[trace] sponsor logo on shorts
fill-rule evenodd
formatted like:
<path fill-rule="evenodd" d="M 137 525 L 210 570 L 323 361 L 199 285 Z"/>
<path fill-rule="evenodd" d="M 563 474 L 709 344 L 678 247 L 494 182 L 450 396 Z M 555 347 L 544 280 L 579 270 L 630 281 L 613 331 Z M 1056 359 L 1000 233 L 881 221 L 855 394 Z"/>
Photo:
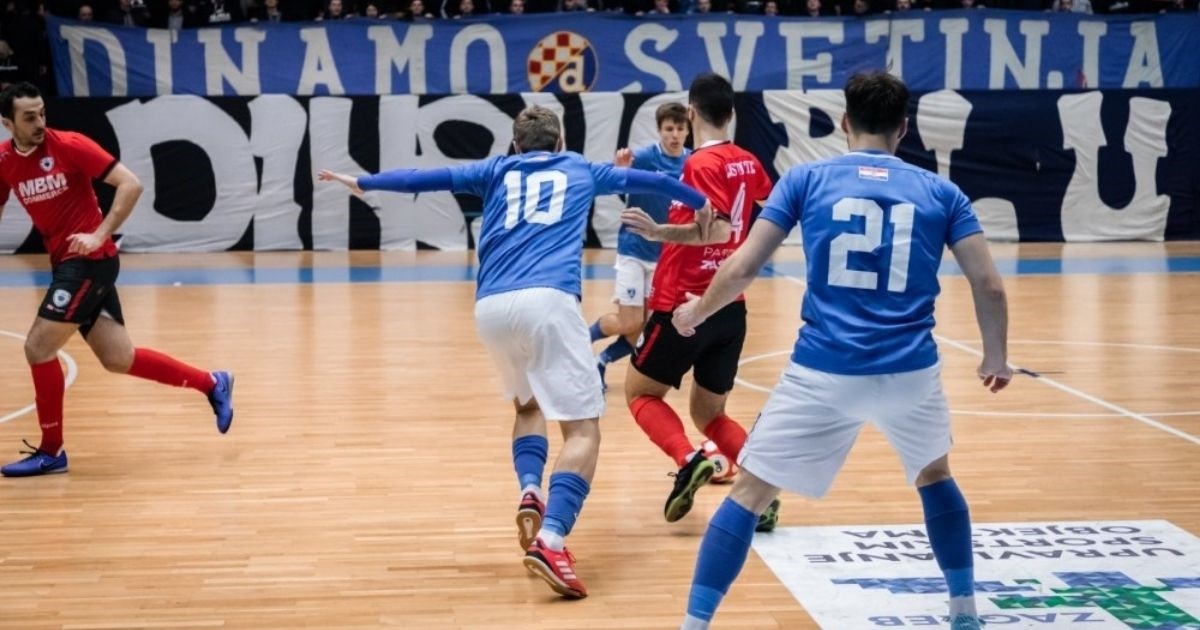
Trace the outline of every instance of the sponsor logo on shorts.
<path fill-rule="evenodd" d="M 637 290 L 634 287 L 630 287 L 626 289 L 626 293 L 628 298 L 631 299 L 635 298 Z"/>
<path fill-rule="evenodd" d="M 70 303 L 72 296 L 71 292 L 61 289 L 59 289 L 54 291 L 51 298 L 54 305 L 60 308 L 64 308 Z"/>

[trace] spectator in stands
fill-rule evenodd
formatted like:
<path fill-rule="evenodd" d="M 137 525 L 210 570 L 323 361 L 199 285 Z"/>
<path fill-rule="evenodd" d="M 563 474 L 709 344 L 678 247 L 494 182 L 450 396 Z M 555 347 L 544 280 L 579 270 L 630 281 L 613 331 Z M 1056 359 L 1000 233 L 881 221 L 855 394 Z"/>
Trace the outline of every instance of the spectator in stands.
<path fill-rule="evenodd" d="M 147 10 L 145 6 L 144 0 L 137 0 L 136 4 L 131 0 L 119 0 L 118 6 L 110 11 L 106 17 L 106 22 L 113 24 L 127 26 L 148 27 L 150 23 L 150 18 Z"/>
<path fill-rule="evenodd" d="M 324 11 L 316 18 L 317 21 L 332 20 L 342 20 L 348 17 L 344 9 L 343 0 L 329 0 Z"/>
<path fill-rule="evenodd" d="M 559 5 L 559 11 L 567 12 L 578 11 L 594 11 L 595 9 L 589 6 L 587 0 L 560 0 Z"/>
<path fill-rule="evenodd" d="M 381 12 L 377 3 L 373 2 L 368 2 L 363 9 L 363 16 L 369 19 L 379 19 L 386 16 Z"/>
<path fill-rule="evenodd" d="M 912 0 L 894 0 L 892 11 L 899 13 L 911 11 L 912 9 Z"/>
<path fill-rule="evenodd" d="M 86 22 L 92 22 L 94 19 L 94 10 L 90 4 L 82 4 L 79 8 L 76 16 L 78 20 Z"/>
<path fill-rule="evenodd" d="M 420 21 L 434 18 L 433 14 L 427 11 L 425 4 L 423 0 L 411 0 L 407 14 L 407 19 L 411 21 Z"/>
<path fill-rule="evenodd" d="M 474 17 L 480 15 L 491 13 L 491 9 L 488 0 L 481 0 L 477 3 L 473 0 L 443 0 L 440 9 L 441 17 L 457 19 L 464 17 Z"/>
<path fill-rule="evenodd" d="M 826 11 L 824 10 L 822 0 L 806 0 L 803 16 L 813 18 L 820 17 L 826 14 Z"/>
<path fill-rule="evenodd" d="M 452 16 L 453 19 L 457 19 L 475 17 L 475 8 L 473 0 L 458 0 L 458 7 L 456 12 Z"/>
<path fill-rule="evenodd" d="M 1054 0 L 1051 10 L 1055 12 L 1059 12 L 1068 13 L 1068 12 L 1079 13 L 1092 14 L 1093 10 L 1090 0 Z"/>
<path fill-rule="evenodd" d="M 712 4 L 711 0 L 695 0 L 693 13 L 703 15 L 711 13 L 712 8 Z"/>
<path fill-rule="evenodd" d="M 985 5 L 980 2 L 976 0 L 960 0 L 960 5 L 962 9 L 980 9 L 985 8 Z"/>
<path fill-rule="evenodd" d="M 185 11 L 193 14 L 198 18 L 201 25 L 218 25 L 242 22 L 246 20 L 239 0 L 191 0 L 189 4 L 185 4 Z"/>
<path fill-rule="evenodd" d="M 156 28 L 167 28 L 173 30 L 177 30 L 185 28 L 194 28 L 205 25 L 195 11 L 187 11 L 182 0 L 167 0 L 166 14 L 165 12 L 153 21 Z"/>
<path fill-rule="evenodd" d="M 763 16 L 776 17 L 779 15 L 778 0 L 766 0 L 763 6 Z M 810 0 L 810 1 L 815 1 L 819 4 L 819 0 Z"/>
<path fill-rule="evenodd" d="M 852 16 L 859 17 L 864 17 L 870 15 L 871 11 L 871 8 L 869 0 L 854 0 L 852 7 Z"/>
<path fill-rule="evenodd" d="M 524 0 L 511 0 L 508 9 L 508 14 L 515 15 L 523 15 L 525 12 L 525 4 Z"/>
<path fill-rule="evenodd" d="M 262 6 L 254 9 L 250 14 L 250 22 L 264 22 L 277 23 L 285 21 L 289 21 L 291 17 L 283 12 L 279 5 L 279 0 L 263 0 Z"/>

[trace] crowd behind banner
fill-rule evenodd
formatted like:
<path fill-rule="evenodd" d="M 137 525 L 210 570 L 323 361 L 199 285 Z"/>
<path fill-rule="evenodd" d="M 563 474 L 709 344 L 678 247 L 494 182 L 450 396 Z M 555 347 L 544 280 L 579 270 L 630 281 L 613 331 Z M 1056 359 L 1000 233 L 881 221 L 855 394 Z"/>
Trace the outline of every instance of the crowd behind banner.
<path fill-rule="evenodd" d="M 83 131 L 116 155 L 139 176 L 146 188 L 130 220 L 123 226 L 122 249 L 133 252 L 305 249 L 463 249 L 474 246 L 472 224 L 480 209 L 478 199 L 444 193 L 412 195 L 369 193 L 363 201 L 334 186 L 313 186 L 315 168 L 354 173 L 390 168 L 448 166 L 510 151 L 512 117 L 531 103 L 551 107 L 563 117 L 567 147 L 597 161 L 610 160 L 617 148 L 655 142 L 654 110 L 663 102 L 686 100 L 682 92 L 656 95 L 604 93 L 557 95 L 530 93 L 494 96 L 297 97 L 281 95 L 223 98 L 168 96 L 146 99 L 58 99 L 47 103 L 51 126 Z M 1200 90 L 955 92 L 946 90 L 912 95 L 909 133 L 899 148 L 903 159 L 951 178 L 970 196 L 990 238 L 1032 241 L 1200 239 Z M 774 178 L 793 165 L 843 153 L 846 141 L 837 125 L 845 106 L 841 90 L 744 92 L 737 99 L 734 140 L 756 154 Z M 0 225 L 0 250 L 35 251 L 41 245 L 24 212 L 11 197 Z M 590 244 L 613 246 L 622 200 L 608 195 L 597 199 L 587 233 Z"/>

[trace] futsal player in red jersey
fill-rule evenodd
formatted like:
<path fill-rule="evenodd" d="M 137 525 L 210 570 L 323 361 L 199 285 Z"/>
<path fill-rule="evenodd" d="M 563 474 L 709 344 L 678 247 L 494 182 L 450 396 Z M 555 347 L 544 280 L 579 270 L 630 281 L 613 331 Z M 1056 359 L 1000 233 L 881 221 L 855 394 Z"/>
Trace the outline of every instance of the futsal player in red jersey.
<path fill-rule="evenodd" d="M 671 324 L 672 312 L 692 294 L 703 295 L 721 263 L 741 245 L 749 230 L 754 204 L 768 196 L 773 185 L 758 159 L 732 142 L 728 131 L 734 108 L 734 89 L 724 77 L 710 73 L 698 76 L 690 85 L 688 111 L 695 149 L 684 166 L 682 180 L 706 195 L 717 212 L 710 218 L 677 204 L 670 209 L 667 224 L 658 224 L 638 208 L 624 210 L 621 221 L 647 239 L 664 242 L 647 305 L 651 311 L 626 380 L 626 400 L 639 427 L 680 467 L 663 512 L 668 523 L 682 518 L 692 507 L 695 492 L 714 475 L 714 464 L 692 446 L 679 415 L 662 399 L 672 387 L 678 388 L 690 368 L 694 380 L 689 407 L 692 421 L 731 461 L 735 461 L 747 437 L 744 428 L 725 414 L 725 404 L 734 382 L 746 331 L 746 308 L 740 297 L 697 327 L 691 336 L 682 336 Z M 763 513 L 762 530 L 771 529 L 777 519 L 777 503 Z"/>
<path fill-rule="evenodd" d="M 196 390 L 209 398 L 220 433 L 226 432 L 232 420 L 232 376 L 226 372 L 207 372 L 153 350 L 134 347 L 124 326 L 121 307 L 115 285 L 119 270 L 118 250 L 111 236 L 130 214 L 143 189 L 135 174 L 85 135 L 46 128 L 44 101 L 35 85 L 18 82 L 0 92 L 0 119 L 12 138 L 0 145 L 0 212 L 10 193 L 15 194 L 43 237 L 52 265 L 52 280 L 23 346 L 34 383 L 37 413 L 42 435 L 40 444 L 20 460 L 0 468 L 3 476 L 20 477 L 66 472 L 69 466 L 63 442 L 64 375 L 56 355 L 77 329 L 107 370 Z M 117 188 L 108 217 L 102 215 L 92 184 L 94 178 Z"/>

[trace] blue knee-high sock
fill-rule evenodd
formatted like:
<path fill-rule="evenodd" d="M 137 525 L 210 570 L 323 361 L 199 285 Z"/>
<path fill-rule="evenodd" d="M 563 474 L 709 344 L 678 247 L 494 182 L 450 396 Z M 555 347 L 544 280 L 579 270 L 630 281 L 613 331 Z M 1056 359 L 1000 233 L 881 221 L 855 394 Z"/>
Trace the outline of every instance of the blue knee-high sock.
<path fill-rule="evenodd" d="M 967 503 L 954 480 L 948 479 L 918 489 L 923 504 L 926 526 L 933 553 L 944 575 L 951 597 L 968 597 L 974 594 L 973 562 L 971 528 Z"/>
<path fill-rule="evenodd" d="M 727 497 L 713 516 L 701 543 L 688 602 L 687 614 L 698 619 L 710 621 L 721 601 L 744 565 L 751 544 L 758 518 L 754 513 Z"/>
<path fill-rule="evenodd" d="M 589 483 L 580 475 L 570 472 L 556 472 L 551 475 L 549 487 L 549 495 L 543 522 L 543 528 L 565 537 L 570 534 L 590 489 Z"/>
<path fill-rule="evenodd" d="M 602 351 L 599 356 L 599 360 L 604 363 L 613 363 L 631 354 L 635 348 L 627 341 L 625 337 L 619 337 Z"/>
<path fill-rule="evenodd" d="M 548 441 L 545 436 L 537 435 L 525 435 L 515 439 L 512 444 L 512 453 L 515 470 L 521 489 L 531 485 L 540 487 L 544 469 L 548 454 Z"/>
<path fill-rule="evenodd" d="M 600 320 L 596 320 L 589 328 L 590 337 L 593 343 L 608 336 L 602 332 L 600 325 Z"/>

